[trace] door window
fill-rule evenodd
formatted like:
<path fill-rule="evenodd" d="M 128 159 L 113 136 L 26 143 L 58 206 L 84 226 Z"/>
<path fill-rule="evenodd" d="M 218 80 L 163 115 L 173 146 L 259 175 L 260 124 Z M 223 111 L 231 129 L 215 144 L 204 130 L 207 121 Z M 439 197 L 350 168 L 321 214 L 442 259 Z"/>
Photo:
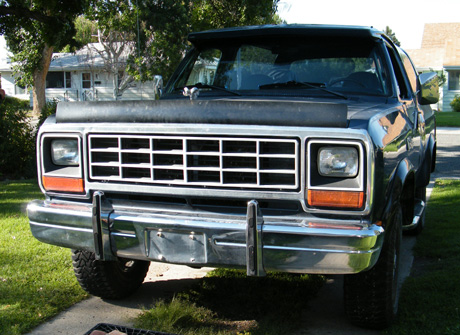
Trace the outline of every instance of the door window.
<path fill-rule="evenodd" d="M 92 87 L 92 78 L 91 73 L 82 73 L 82 88 L 84 89 L 88 89 Z"/>

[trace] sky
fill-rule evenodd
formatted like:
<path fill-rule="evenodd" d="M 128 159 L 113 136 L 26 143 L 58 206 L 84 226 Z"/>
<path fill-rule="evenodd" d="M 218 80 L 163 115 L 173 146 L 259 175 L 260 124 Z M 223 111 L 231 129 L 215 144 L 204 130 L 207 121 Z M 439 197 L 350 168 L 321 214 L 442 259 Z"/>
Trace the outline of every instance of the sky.
<path fill-rule="evenodd" d="M 387 25 L 395 33 L 396 37 L 401 43 L 401 47 L 405 49 L 419 49 L 421 45 L 424 23 L 445 23 L 460 22 L 460 0 L 387 0 L 383 1 L 367 0 L 280 0 L 278 13 L 280 17 L 290 23 L 325 24 L 356 25 L 372 26 L 383 31 Z"/>
<path fill-rule="evenodd" d="M 421 45 L 424 23 L 441 23 L 460 22 L 460 0 L 386 0 L 382 1 L 370 0 L 280 0 L 278 14 L 289 23 L 331 24 L 372 26 L 383 31 L 387 25 L 395 34 L 404 49 L 419 49 Z M 3 36 L 0 36 L 0 63 L 6 61 L 6 55 Z"/>

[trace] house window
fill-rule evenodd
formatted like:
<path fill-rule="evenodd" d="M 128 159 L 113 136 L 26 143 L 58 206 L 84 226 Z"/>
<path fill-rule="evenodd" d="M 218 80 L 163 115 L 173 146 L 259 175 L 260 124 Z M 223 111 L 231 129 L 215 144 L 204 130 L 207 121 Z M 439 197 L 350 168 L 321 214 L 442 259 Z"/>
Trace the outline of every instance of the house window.
<path fill-rule="evenodd" d="M 46 79 L 46 88 L 71 88 L 71 72 L 48 72 Z"/>
<path fill-rule="evenodd" d="M 14 85 L 14 94 L 16 95 L 27 94 L 28 90 L 26 87 L 18 86 L 19 85 Z"/>
<path fill-rule="evenodd" d="M 92 87 L 92 78 L 91 73 L 82 73 L 82 88 L 84 89 L 88 89 Z"/>
<path fill-rule="evenodd" d="M 459 81 L 460 75 L 460 70 L 455 70 L 453 71 L 448 71 L 448 89 L 451 90 L 460 90 L 460 85 Z"/>

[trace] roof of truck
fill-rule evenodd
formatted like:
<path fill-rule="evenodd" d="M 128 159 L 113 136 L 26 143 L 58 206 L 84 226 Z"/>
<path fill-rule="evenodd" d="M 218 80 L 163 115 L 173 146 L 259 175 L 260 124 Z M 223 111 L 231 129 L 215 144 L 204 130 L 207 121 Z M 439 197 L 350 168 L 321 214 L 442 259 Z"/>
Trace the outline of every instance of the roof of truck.
<path fill-rule="evenodd" d="M 378 38 L 384 33 L 372 27 L 357 26 L 302 24 L 281 24 L 279 25 L 247 26 L 241 27 L 228 28 L 191 33 L 187 39 L 194 44 L 200 44 L 215 40 L 220 40 L 244 38 L 278 36 L 303 36 L 327 38 L 328 37 Z"/>

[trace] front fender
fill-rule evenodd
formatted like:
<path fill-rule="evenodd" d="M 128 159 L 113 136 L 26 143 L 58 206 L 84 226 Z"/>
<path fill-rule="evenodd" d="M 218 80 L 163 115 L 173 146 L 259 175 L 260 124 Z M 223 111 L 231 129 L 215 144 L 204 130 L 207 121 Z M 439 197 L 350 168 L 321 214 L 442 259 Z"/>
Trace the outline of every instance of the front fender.
<path fill-rule="evenodd" d="M 406 157 L 397 165 L 389 180 L 386 192 L 384 212 L 382 217 L 384 224 L 389 221 L 389 218 L 392 217 L 394 209 L 400 204 L 403 211 L 403 218 L 404 222 L 411 219 L 413 213 L 414 201 L 413 203 L 415 188 L 415 169 L 411 162 Z"/>

